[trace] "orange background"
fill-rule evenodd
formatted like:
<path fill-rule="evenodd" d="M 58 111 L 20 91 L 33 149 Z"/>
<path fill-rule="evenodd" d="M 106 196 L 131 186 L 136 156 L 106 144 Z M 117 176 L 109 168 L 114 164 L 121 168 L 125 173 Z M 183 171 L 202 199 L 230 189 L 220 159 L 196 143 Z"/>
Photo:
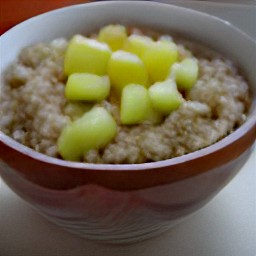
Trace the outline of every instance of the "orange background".
<path fill-rule="evenodd" d="M 33 16 L 58 8 L 74 4 L 79 4 L 83 3 L 90 2 L 90 0 L 0 0 L 0 32 L 1 34 L 16 24 L 21 22 Z"/>

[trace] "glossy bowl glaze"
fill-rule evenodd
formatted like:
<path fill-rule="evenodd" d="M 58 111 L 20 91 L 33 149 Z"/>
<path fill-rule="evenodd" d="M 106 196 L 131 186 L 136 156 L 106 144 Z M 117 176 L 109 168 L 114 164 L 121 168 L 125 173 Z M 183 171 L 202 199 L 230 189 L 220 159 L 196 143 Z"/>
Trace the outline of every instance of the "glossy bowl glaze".
<path fill-rule="evenodd" d="M 250 155 L 255 138 L 256 108 L 256 79 L 255 75 L 256 43 L 245 34 L 226 22 L 206 14 L 175 6 L 145 2 L 104 2 L 80 5 L 64 8 L 35 17 L 18 25 L 1 36 L 1 74 L 16 57 L 22 48 L 33 43 L 50 40 L 60 37 L 69 37 L 77 33 L 90 33 L 109 23 L 119 23 L 146 27 L 167 32 L 175 31 L 197 41 L 207 45 L 220 52 L 238 64 L 251 86 L 252 104 L 247 121 L 233 133 L 220 141 L 204 149 L 173 159 L 151 163 L 128 165 L 112 165 L 76 163 L 52 158 L 36 152 L 22 145 L 0 132 L 0 173 L 2 178 L 15 192 L 43 215 L 53 222 L 72 232 L 91 239 L 114 243 L 120 243 L 136 241 L 150 237 L 163 231 L 176 224 L 203 206 L 225 186 L 241 168 Z"/>

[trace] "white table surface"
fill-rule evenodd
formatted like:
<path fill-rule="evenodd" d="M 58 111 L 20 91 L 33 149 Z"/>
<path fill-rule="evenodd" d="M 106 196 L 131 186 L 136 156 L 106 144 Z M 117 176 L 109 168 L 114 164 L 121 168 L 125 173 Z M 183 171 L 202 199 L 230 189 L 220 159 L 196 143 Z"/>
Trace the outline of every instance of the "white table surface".
<path fill-rule="evenodd" d="M 256 148 L 248 161 L 240 172 L 211 202 L 186 221 L 158 237 L 142 242 L 129 245 L 108 245 L 100 244 L 79 238 L 64 231 L 50 223 L 40 216 L 18 197 L 0 180 L 0 256 L 117 256 L 256 256 L 256 161 Z M 206 11 L 216 15 L 220 14 L 220 16 L 234 23 L 242 29 L 244 28 L 246 22 L 234 18 L 238 12 L 240 18 L 243 13 L 245 19 L 248 15 L 248 12 L 245 13 L 246 8 L 234 6 L 228 6 L 224 7 L 220 4 L 211 4 L 199 3 L 195 1 L 172 1 L 184 6 Z M 256 38 L 256 32 L 252 23 L 245 29 L 252 37 Z M 250 20 L 255 18 L 251 15 Z M 225 12 L 224 9 L 228 10 L 224 16 Z"/>

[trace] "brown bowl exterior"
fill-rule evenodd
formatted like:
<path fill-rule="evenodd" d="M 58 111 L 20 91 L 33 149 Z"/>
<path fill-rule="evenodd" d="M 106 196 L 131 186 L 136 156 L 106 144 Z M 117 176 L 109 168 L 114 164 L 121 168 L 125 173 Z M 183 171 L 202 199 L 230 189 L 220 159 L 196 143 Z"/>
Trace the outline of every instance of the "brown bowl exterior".
<path fill-rule="evenodd" d="M 202 207 L 220 191 L 236 174 L 247 160 L 251 153 L 251 149 L 247 149 L 238 157 L 233 159 L 219 167 L 213 168 L 199 175 L 195 175 L 169 184 L 142 189 L 129 191 L 124 191 L 114 190 L 95 184 L 91 184 L 81 185 L 75 188 L 67 190 L 54 190 L 39 186 L 23 177 L 15 170 L 1 163 L 1 175 L 10 188 L 33 207 L 42 215 L 52 222 L 71 232 L 83 237 L 95 240 L 111 243 L 128 243 L 145 239 L 151 237 L 168 229 L 175 225 Z M 148 179 L 144 175 L 143 179 Z"/>

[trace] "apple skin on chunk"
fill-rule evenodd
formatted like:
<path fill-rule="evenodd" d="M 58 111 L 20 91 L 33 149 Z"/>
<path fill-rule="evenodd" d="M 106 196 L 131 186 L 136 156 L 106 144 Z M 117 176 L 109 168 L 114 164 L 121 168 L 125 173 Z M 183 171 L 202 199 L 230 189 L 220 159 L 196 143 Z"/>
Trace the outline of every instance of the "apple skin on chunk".
<path fill-rule="evenodd" d="M 121 92 L 124 87 L 125 86 L 131 83 L 139 84 L 145 86 L 147 86 L 148 82 L 148 76 L 144 64 L 140 58 L 134 54 L 120 50 L 113 53 L 109 61 L 108 66 L 108 73 L 111 83 L 116 90 L 120 92 Z"/>
<path fill-rule="evenodd" d="M 104 108 L 100 107 L 94 107 L 93 109 L 86 113 L 80 118 L 66 126 L 63 130 L 58 140 L 57 144 L 60 155 L 62 156 L 64 160 L 76 161 L 80 161 L 84 154 L 88 152 L 89 150 L 103 148 L 110 143 L 115 136 L 117 131 L 117 126 L 115 121 L 111 115 Z"/>
<path fill-rule="evenodd" d="M 153 43 L 145 50 L 145 51 L 142 57 L 142 59 L 146 67 L 147 71 L 149 75 L 149 78 L 152 83 L 165 80 L 169 74 L 170 69 L 173 64 L 177 61 L 178 55 L 178 50 L 176 44 L 170 41 L 158 41 Z"/>
<path fill-rule="evenodd" d="M 104 43 L 98 42 L 97 40 L 84 37 L 80 35 L 75 35 L 70 41 L 65 54 L 64 63 L 64 72 L 67 76 L 73 73 L 91 73 L 99 75 L 105 75 L 107 71 L 107 66 L 109 59 L 111 55 L 111 51 L 108 45 Z"/>
<path fill-rule="evenodd" d="M 127 37 L 126 29 L 124 26 L 120 25 L 109 25 L 102 28 L 99 33 L 98 39 L 100 42 L 104 42 L 108 44 L 110 48 L 114 51 L 121 49 L 126 41 Z"/>
<path fill-rule="evenodd" d="M 122 92 L 121 103 L 121 123 L 125 125 L 130 125 L 142 123 L 145 120 L 148 109 L 148 102 L 149 100 L 148 91 L 144 86 L 136 84 L 130 84 L 126 86 L 125 86 Z"/>
<path fill-rule="evenodd" d="M 67 82 L 65 90 L 65 94 L 66 98 L 70 100 L 93 101 L 101 101 L 104 99 L 109 95 L 110 91 L 110 82 L 108 77 L 107 76 L 103 76 L 103 77 L 97 75 L 86 73 L 76 73 L 71 75 L 70 75 Z"/>
<path fill-rule="evenodd" d="M 158 82 L 153 85 L 149 88 L 149 96 L 152 103 L 154 109 L 155 109 L 163 114 L 167 115 L 169 114 L 180 106 L 184 100 L 182 96 L 177 89 L 176 83 L 171 79 L 162 82 Z"/>

